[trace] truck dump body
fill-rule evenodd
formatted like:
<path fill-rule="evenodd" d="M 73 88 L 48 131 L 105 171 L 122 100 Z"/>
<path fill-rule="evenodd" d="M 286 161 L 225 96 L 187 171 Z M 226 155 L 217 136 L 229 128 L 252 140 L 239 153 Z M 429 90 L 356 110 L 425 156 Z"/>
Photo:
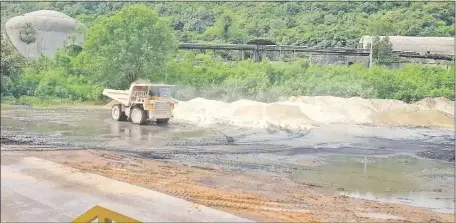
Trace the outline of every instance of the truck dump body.
<path fill-rule="evenodd" d="M 104 95 L 112 99 L 117 101 L 125 106 L 129 106 L 130 101 L 129 96 L 129 91 L 127 90 L 120 90 L 108 89 L 104 89 L 102 93 Z"/>

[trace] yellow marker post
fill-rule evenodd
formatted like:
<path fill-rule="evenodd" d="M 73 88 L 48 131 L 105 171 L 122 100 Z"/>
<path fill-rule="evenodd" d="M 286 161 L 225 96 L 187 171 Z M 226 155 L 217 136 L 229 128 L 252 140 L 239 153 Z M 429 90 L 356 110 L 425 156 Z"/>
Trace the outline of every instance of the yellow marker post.
<path fill-rule="evenodd" d="M 92 208 L 78 217 L 71 222 L 74 223 L 88 223 L 92 222 L 96 219 L 98 219 L 98 222 L 101 223 L 101 222 L 106 223 L 116 222 L 121 223 L 142 223 L 142 222 L 116 212 L 97 205 Z"/>

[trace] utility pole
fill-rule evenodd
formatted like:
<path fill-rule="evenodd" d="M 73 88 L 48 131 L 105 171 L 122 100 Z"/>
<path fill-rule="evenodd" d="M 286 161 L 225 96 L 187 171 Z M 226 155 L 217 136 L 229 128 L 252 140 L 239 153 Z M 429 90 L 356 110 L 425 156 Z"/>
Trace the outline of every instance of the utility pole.
<path fill-rule="evenodd" d="M 256 62 L 260 61 L 260 54 L 259 45 L 256 45 L 256 49 L 254 51 L 254 61 Z"/>
<path fill-rule="evenodd" d="M 369 62 L 369 67 L 370 69 L 372 65 L 373 49 L 373 38 L 374 37 L 370 36 L 370 47 Z"/>

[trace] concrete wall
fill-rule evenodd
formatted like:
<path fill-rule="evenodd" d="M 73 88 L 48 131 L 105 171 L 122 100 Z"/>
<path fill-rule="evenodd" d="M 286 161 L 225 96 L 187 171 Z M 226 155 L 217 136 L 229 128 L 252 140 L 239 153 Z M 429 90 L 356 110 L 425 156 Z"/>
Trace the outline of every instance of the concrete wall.
<path fill-rule="evenodd" d="M 362 62 L 366 67 L 369 67 L 369 56 L 361 56 L 339 55 L 332 55 L 314 54 L 309 57 L 310 63 L 316 65 L 321 64 L 321 65 L 325 64 L 344 65 L 350 65 L 350 63 Z M 400 69 L 410 64 L 414 63 L 418 63 L 422 65 L 433 66 L 437 66 L 444 61 L 430 59 L 416 58 L 406 58 L 408 59 L 403 59 L 399 62 L 390 64 L 388 67 L 392 69 Z M 449 69 L 449 66 L 446 68 Z"/>
<path fill-rule="evenodd" d="M 348 65 L 352 63 L 361 62 L 367 67 L 369 66 L 369 56 L 362 56 L 342 55 L 331 55 L 325 54 L 327 55 L 321 54 L 314 54 L 310 55 L 309 60 L 311 64 L 321 64 L 319 65 L 325 64 L 344 65 Z"/>

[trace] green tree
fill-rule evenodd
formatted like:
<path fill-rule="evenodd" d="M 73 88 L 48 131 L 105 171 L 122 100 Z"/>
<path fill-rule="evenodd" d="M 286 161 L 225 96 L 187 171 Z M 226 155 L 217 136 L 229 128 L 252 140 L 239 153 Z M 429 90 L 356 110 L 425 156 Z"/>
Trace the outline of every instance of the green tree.
<path fill-rule="evenodd" d="M 388 65 L 390 64 L 398 61 L 398 57 L 397 55 L 393 53 L 392 47 L 392 43 L 390 42 L 389 37 L 380 38 L 379 36 L 375 36 L 373 40 L 373 44 L 372 48 L 373 54 L 373 61 L 375 64 L 382 65 Z"/>
<path fill-rule="evenodd" d="M 31 23 L 25 23 L 21 28 L 21 30 L 19 34 L 20 38 L 21 41 L 27 44 L 29 44 L 35 42 L 38 34 L 37 30 L 35 29 Z"/>
<path fill-rule="evenodd" d="M 92 71 L 96 73 L 96 78 L 108 87 L 123 88 L 128 87 L 131 82 L 141 78 L 156 80 L 162 80 L 164 70 L 171 54 L 176 48 L 177 42 L 167 21 L 159 17 L 158 12 L 154 9 L 142 4 L 136 4 L 122 9 L 110 17 L 101 17 L 90 27 L 85 42 L 84 48 L 85 53 L 80 54 L 86 57 Z"/>
<path fill-rule="evenodd" d="M 213 40 L 211 41 L 218 39 L 223 41 L 221 42 L 236 43 L 245 43 L 245 35 L 240 31 L 239 24 L 239 19 L 237 15 L 233 11 L 225 10 L 222 14 L 217 17 L 217 22 L 213 26 L 209 27 L 203 35 L 205 40 Z"/>
<path fill-rule="evenodd" d="M 1 66 L 0 70 L 1 78 L 0 87 L 2 95 L 14 95 L 16 91 L 15 90 L 14 81 L 18 79 L 25 62 L 25 58 L 19 53 L 7 38 L 2 33 L 1 38 Z"/>
<path fill-rule="evenodd" d="M 2 34 L 1 37 L 1 75 L 10 76 L 18 75 L 25 61 L 25 58 L 20 54 L 6 37 Z"/>

